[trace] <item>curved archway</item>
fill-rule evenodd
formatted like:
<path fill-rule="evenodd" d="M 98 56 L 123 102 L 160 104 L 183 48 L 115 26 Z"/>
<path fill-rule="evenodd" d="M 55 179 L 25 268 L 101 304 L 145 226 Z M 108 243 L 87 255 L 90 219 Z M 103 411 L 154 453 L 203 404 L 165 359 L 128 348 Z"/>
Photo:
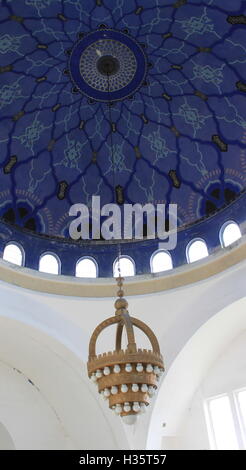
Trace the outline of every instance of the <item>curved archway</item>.
<path fill-rule="evenodd" d="M 127 277 L 134 276 L 136 272 L 134 260 L 130 257 L 125 255 L 121 255 L 119 259 L 118 258 L 114 261 L 113 268 L 113 277 L 118 277 L 119 274 L 118 269 L 119 264 L 120 266 L 121 275 Z"/>
<path fill-rule="evenodd" d="M 232 221 L 229 221 L 222 225 L 222 226 L 220 230 L 220 239 L 221 245 L 224 249 L 225 248 L 232 244 L 236 241 L 240 239 L 242 235 L 239 226 L 236 222 Z"/>
<path fill-rule="evenodd" d="M 162 250 L 158 250 L 152 254 L 150 262 L 151 270 L 152 273 L 156 273 L 161 272 L 172 269 L 173 267 L 172 258 L 169 252 Z"/>
<path fill-rule="evenodd" d="M 82 257 L 76 264 L 76 268 L 75 273 L 76 277 L 89 278 L 94 278 L 98 277 L 98 266 L 96 262 L 93 258 L 89 257 Z"/>
<path fill-rule="evenodd" d="M 60 274 L 60 261 L 58 257 L 54 253 L 48 252 L 41 255 L 39 261 L 39 271 L 45 273 L 57 275 Z"/>
<path fill-rule="evenodd" d="M 246 296 L 236 301 L 216 314 L 195 332 L 177 356 L 165 376 L 160 387 L 154 406 L 151 417 L 147 441 L 147 449 L 154 449 L 160 448 L 162 435 L 174 435 L 178 428 L 185 414 L 194 393 L 214 361 L 221 353 L 227 345 L 243 331 L 246 329 L 246 318 L 245 314 L 246 304 Z M 163 422 L 165 422 L 165 431 L 163 428 Z"/>
<path fill-rule="evenodd" d="M 208 251 L 207 246 L 204 240 L 200 239 L 192 239 L 187 246 L 186 251 L 186 255 L 188 263 L 191 263 L 202 259 L 208 256 Z"/>
<path fill-rule="evenodd" d="M 18 244 L 13 242 L 9 242 L 5 247 L 3 254 L 3 259 L 13 264 L 15 264 L 19 266 L 23 266 L 24 264 L 24 251 L 22 247 Z"/>
<path fill-rule="evenodd" d="M 18 431 L 23 424 L 21 420 L 17 426 L 15 420 L 15 416 L 8 413 L 8 409 L 5 410 L 5 418 L 4 423 L 10 431 L 16 444 L 16 448 L 70 449 L 79 449 L 83 445 L 91 449 L 98 445 L 115 449 L 120 448 L 119 442 L 124 442 L 124 447 L 129 448 L 122 426 L 119 422 L 117 428 L 113 433 L 115 416 L 111 413 L 107 414 L 103 408 L 104 402 L 99 402 L 97 392 L 88 379 L 86 370 L 87 348 L 88 341 L 85 333 L 74 326 L 63 320 L 56 310 L 52 311 L 47 305 L 26 298 L 24 312 L 18 310 L 18 306 L 23 305 L 21 298 L 26 296 L 21 291 L 12 302 L 3 302 L 4 308 L 0 308 L 0 362 L 11 363 L 11 373 L 21 378 L 34 394 L 45 396 L 45 401 L 38 400 L 42 409 L 40 422 L 37 413 L 33 418 L 30 411 L 26 420 L 27 430 Z M 40 319 L 43 315 L 44 308 L 50 310 L 44 325 L 40 324 Z M 68 339 L 65 343 L 64 336 L 66 330 Z M 80 342 L 85 343 L 78 350 L 78 346 Z M 68 340 L 71 334 L 74 341 Z M 85 354 L 81 353 L 85 347 Z M 1 420 L 1 406 L 0 408 L 0 422 Z M 29 424 L 32 418 L 34 423 Z M 21 412 L 26 412 L 23 407 Z M 63 324 L 61 331 L 61 320 Z"/>
<path fill-rule="evenodd" d="M 15 445 L 13 440 L 10 434 L 5 426 L 0 421 L 0 450 L 15 450 Z"/>

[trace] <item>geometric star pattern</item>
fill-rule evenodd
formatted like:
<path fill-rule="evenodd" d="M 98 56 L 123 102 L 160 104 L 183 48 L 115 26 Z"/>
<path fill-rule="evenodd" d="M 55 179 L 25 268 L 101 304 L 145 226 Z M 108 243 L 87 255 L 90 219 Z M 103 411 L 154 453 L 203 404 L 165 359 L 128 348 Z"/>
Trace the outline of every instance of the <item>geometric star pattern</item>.
<path fill-rule="evenodd" d="M 100 195 L 102 204 L 114 202 L 116 186 L 121 186 L 125 203 L 177 203 L 179 226 L 190 224 L 223 208 L 246 189 L 246 103 L 246 2 L 242 0 L 168 0 L 164 2 L 159 0 L 24 0 L 20 2 L 12 0 L 2 0 L 0 12 L 0 110 L 1 114 L 0 129 L 0 216 L 19 225 L 50 235 L 67 236 L 68 212 L 71 205 L 77 203 L 90 203 L 92 195 Z M 74 87 L 68 71 L 69 53 L 78 39 L 105 27 L 124 32 L 142 47 L 147 58 L 148 69 L 145 82 L 133 95 L 112 104 L 91 100 Z M 65 189 L 63 197 L 57 196 L 62 183 Z"/>

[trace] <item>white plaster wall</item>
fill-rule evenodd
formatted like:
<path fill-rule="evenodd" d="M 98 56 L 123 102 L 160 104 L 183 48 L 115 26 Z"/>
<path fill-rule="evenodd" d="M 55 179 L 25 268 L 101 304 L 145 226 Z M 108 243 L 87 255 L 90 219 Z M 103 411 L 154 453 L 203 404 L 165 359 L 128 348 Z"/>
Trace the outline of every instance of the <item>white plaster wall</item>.
<path fill-rule="evenodd" d="M 14 442 L 11 436 L 5 426 L 1 423 L 0 424 L 0 450 L 15 450 L 15 447 Z"/>
<path fill-rule="evenodd" d="M 211 397 L 225 393 L 229 393 L 241 388 L 246 387 L 246 330 L 226 347 L 222 353 L 214 362 L 207 374 L 202 381 L 195 393 L 190 404 L 183 422 L 177 431 L 177 435 L 171 438 L 167 436 L 163 438 L 162 444 L 163 448 L 170 449 L 210 449 L 210 446 L 204 411 L 204 404 L 205 400 Z"/>
<path fill-rule="evenodd" d="M 67 447 L 77 449 L 160 448 L 164 433 L 173 443 L 196 390 L 207 371 L 228 342 L 242 330 L 244 318 L 246 327 L 245 305 L 238 304 L 245 296 L 246 261 L 242 261 L 224 272 L 192 285 L 154 294 L 129 297 L 129 313 L 146 322 L 157 334 L 166 365 L 166 372 L 162 380 L 159 393 L 145 415 L 140 418 L 138 423 L 130 429 L 122 424 L 121 420 L 108 410 L 106 403 L 100 399 L 95 388 L 87 379 L 86 366 L 89 339 L 97 324 L 114 314 L 114 298 L 81 298 L 42 293 L 28 290 L 0 281 L 0 360 L 13 368 L 19 369 L 23 374 L 34 382 L 57 417 L 62 430 L 57 442 L 51 441 L 50 445 L 59 448 Z M 202 337 L 195 336 L 205 326 L 233 304 L 235 313 L 227 312 L 225 324 L 220 322 L 211 329 L 215 332 L 211 337 L 211 332 L 201 333 Z M 107 351 L 114 347 L 113 328 L 100 340 L 99 349 Z M 185 354 L 187 365 L 191 354 L 196 360 L 190 369 L 185 368 L 181 353 L 188 347 Z M 207 342 L 199 349 L 204 334 Z M 138 345 L 142 346 L 140 336 L 137 336 Z M 168 422 L 164 432 L 162 422 Z M 193 347 L 188 346 L 193 338 Z M 177 391 L 177 387 L 182 389 L 182 394 Z M 213 338 L 213 348 L 209 339 Z M 173 395 L 177 401 L 173 403 Z M 40 445 L 44 445 L 44 441 L 40 441 Z"/>
<path fill-rule="evenodd" d="M 122 430 L 117 431 L 118 422 L 116 417 L 106 409 L 102 408 L 98 402 L 96 390 L 86 377 L 85 365 L 61 344 L 39 330 L 7 317 L 0 317 L 0 359 L 13 371 L 15 380 L 20 379 L 23 387 L 16 388 L 14 383 L 7 386 L 8 382 L 4 376 L 2 382 L 0 368 L 0 381 L 4 388 L 3 409 L 0 408 L 0 419 L 9 431 L 17 449 L 91 449 L 96 448 L 103 449 L 108 448 L 116 449 L 122 446 L 127 448 L 127 441 Z M 8 396 L 13 408 L 6 402 Z M 1 404 L 1 387 L 0 389 L 0 406 Z M 21 406 L 20 411 L 17 405 Z"/>
<path fill-rule="evenodd" d="M 159 448 L 161 444 L 158 439 L 160 435 L 171 437 L 177 437 L 181 424 L 185 420 L 187 411 L 192 403 L 193 396 L 217 358 L 227 349 L 229 344 L 243 332 L 246 328 L 246 296 L 226 307 L 209 319 L 197 330 L 193 334 L 177 356 L 168 370 L 162 383 L 156 400 L 151 418 L 148 437 L 148 448 Z M 165 430 L 161 428 L 165 422 Z"/>
<path fill-rule="evenodd" d="M 29 380 L 21 371 L 11 367 L 4 363 L 0 363 L 0 420 L 4 425 L 12 437 L 16 449 L 40 449 L 67 448 L 66 436 L 53 409 L 49 405 L 36 385 Z M 5 443 L 1 441 L 1 432 L 0 435 L 0 444 L 3 449 Z"/>

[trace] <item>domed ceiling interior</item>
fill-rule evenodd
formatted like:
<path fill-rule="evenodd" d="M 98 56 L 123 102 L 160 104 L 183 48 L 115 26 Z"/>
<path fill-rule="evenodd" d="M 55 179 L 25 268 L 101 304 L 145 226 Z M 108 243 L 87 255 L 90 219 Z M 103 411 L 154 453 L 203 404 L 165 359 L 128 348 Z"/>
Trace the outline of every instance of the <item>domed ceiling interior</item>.
<path fill-rule="evenodd" d="M 209 216 L 231 202 L 246 188 L 246 121 L 245 116 L 246 70 L 246 2 L 239 0 L 60 0 L 2 0 L 0 11 L 0 146 L 0 215 L 4 220 L 39 233 L 67 237 L 70 220 L 68 213 L 71 204 L 84 203 L 90 206 L 92 195 L 100 195 L 102 204 L 115 201 L 133 203 L 177 203 L 179 225 L 193 224 L 197 219 Z"/>

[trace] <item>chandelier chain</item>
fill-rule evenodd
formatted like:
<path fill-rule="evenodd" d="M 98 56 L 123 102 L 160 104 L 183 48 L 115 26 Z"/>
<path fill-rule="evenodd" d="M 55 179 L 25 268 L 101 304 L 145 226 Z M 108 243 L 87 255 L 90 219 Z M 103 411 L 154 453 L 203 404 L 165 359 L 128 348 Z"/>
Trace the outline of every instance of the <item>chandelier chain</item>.
<path fill-rule="evenodd" d="M 116 184 L 116 174 L 115 155 L 113 143 L 113 123 L 111 106 L 110 97 L 110 79 L 109 72 L 107 72 L 108 86 L 108 100 L 109 116 L 110 128 L 111 126 L 110 133 L 110 141 L 111 153 L 111 157 L 113 172 L 113 177 L 114 197 L 114 201 L 116 204 L 116 196 L 115 192 Z M 121 256 L 121 245 L 119 241 L 118 245 L 117 262 L 118 277 L 122 279 L 121 272 L 120 260 Z M 120 286 L 120 291 L 122 291 L 122 289 Z"/>

